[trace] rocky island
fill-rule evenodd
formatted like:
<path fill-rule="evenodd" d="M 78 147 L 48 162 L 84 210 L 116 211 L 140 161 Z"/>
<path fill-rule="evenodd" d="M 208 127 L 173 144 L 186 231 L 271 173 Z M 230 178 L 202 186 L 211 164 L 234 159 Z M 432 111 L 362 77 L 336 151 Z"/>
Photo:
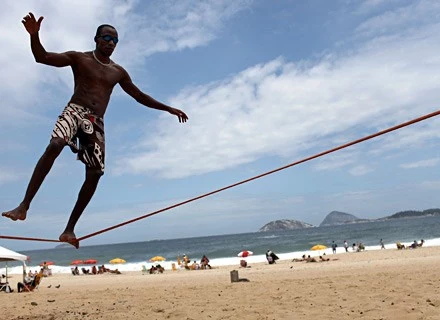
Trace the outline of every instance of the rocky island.
<path fill-rule="evenodd" d="M 272 221 L 268 223 L 259 229 L 259 232 L 278 231 L 288 230 L 301 229 L 307 228 L 314 227 L 313 225 L 299 221 L 295 220 L 283 219 L 282 220 L 278 220 Z"/>

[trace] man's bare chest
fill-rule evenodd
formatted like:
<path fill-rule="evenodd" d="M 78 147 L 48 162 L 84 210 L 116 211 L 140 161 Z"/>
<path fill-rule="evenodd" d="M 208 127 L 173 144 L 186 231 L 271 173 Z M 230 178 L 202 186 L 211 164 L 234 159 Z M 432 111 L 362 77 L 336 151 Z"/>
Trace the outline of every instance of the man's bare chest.
<path fill-rule="evenodd" d="M 78 81 L 84 82 L 84 84 L 92 85 L 96 85 L 108 88 L 112 88 L 120 81 L 122 73 L 116 66 L 112 63 L 108 65 L 102 65 L 93 60 L 91 61 L 84 61 L 83 63 L 79 64 L 76 70 L 74 70 L 75 80 Z"/>

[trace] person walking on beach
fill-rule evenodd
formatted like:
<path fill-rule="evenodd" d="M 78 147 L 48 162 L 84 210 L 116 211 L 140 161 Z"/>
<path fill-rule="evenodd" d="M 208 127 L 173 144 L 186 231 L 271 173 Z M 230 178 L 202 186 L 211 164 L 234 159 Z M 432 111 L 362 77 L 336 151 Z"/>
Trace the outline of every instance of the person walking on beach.
<path fill-rule="evenodd" d="M 381 240 L 380 238 L 380 241 L 381 249 L 385 249 L 384 243 L 382 238 Z"/>
<path fill-rule="evenodd" d="M 348 252 L 348 244 L 346 240 L 344 240 L 344 247 L 346 252 Z"/>
<path fill-rule="evenodd" d="M 332 240 L 332 248 L 333 254 L 336 254 L 336 251 L 337 245 L 334 240 L 333 242 Z"/>
<path fill-rule="evenodd" d="M 65 229 L 59 237 L 59 241 L 69 243 L 78 248 L 79 243 L 74 232 L 75 225 L 93 196 L 99 181 L 104 172 L 105 141 L 104 134 L 104 116 L 114 87 L 119 84 L 124 91 L 142 105 L 155 109 L 167 112 L 177 117 L 182 124 L 188 120 L 187 115 L 182 111 L 159 102 L 141 91 L 133 82 L 125 69 L 110 59 L 119 41 L 115 27 L 106 24 L 98 26 L 94 40 L 96 45 L 94 51 L 82 52 L 70 51 L 62 53 L 47 52 L 41 43 L 39 37 L 39 32 L 43 17 L 37 19 L 30 13 L 23 18 L 22 23 L 30 36 L 31 48 L 36 62 L 55 67 L 72 67 L 74 79 L 74 92 L 55 125 L 49 144 L 36 166 L 30 180 L 23 200 L 18 207 L 10 211 L 5 212 L 1 215 L 14 220 L 25 220 L 31 203 L 46 176 L 49 172 L 54 162 L 66 145 L 70 147 L 74 153 L 78 153 L 78 157 L 85 165 L 85 179 Z"/>

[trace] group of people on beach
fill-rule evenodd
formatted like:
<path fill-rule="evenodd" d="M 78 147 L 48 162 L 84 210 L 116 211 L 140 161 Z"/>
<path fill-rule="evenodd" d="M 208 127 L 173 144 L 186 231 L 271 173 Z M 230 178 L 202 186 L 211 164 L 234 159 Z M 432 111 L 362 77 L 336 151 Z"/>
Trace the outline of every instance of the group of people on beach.
<path fill-rule="evenodd" d="M 182 260 L 178 255 L 177 260 L 178 266 L 187 270 L 201 270 L 212 269 L 211 264 L 210 266 L 210 261 L 206 255 L 203 255 L 199 264 L 195 259 L 191 264 L 191 259 L 185 254 L 184 253 Z"/>
<path fill-rule="evenodd" d="M 418 243 L 415 239 L 412 244 L 407 246 L 407 247 L 399 242 L 396 243 L 397 249 L 401 250 L 404 249 L 415 249 L 423 246 L 425 241 L 423 240 L 425 239 L 421 239 L 420 243 Z"/>
<path fill-rule="evenodd" d="M 315 257 L 312 257 L 309 255 L 306 256 L 304 253 L 300 259 L 296 258 L 292 259 L 292 262 L 305 262 L 309 263 L 318 262 L 325 262 L 330 261 L 330 258 L 324 258 L 321 254 L 317 260 Z M 325 256 L 326 254 L 324 253 L 323 255 Z"/>
<path fill-rule="evenodd" d="M 90 269 L 83 267 L 82 266 L 81 270 L 84 275 L 94 275 L 106 273 L 121 274 L 121 273 L 118 269 L 112 270 L 108 268 L 107 268 L 103 265 L 102 265 L 97 268 L 96 265 L 93 265 L 91 269 Z M 73 267 L 75 268 L 71 268 L 71 271 L 72 275 L 80 275 L 80 272 L 78 266 Z"/>

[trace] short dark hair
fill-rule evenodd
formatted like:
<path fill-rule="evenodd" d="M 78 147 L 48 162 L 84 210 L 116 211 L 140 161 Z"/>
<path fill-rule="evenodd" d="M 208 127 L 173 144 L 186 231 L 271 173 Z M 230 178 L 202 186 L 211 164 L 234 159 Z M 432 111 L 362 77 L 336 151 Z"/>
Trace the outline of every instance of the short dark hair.
<path fill-rule="evenodd" d="M 98 29 L 97 27 L 95 38 L 99 36 L 103 28 L 108 27 L 112 28 L 112 29 L 116 30 L 117 29 L 113 26 L 108 24 L 103 24 L 99 26 L 98 25 Z"/>

